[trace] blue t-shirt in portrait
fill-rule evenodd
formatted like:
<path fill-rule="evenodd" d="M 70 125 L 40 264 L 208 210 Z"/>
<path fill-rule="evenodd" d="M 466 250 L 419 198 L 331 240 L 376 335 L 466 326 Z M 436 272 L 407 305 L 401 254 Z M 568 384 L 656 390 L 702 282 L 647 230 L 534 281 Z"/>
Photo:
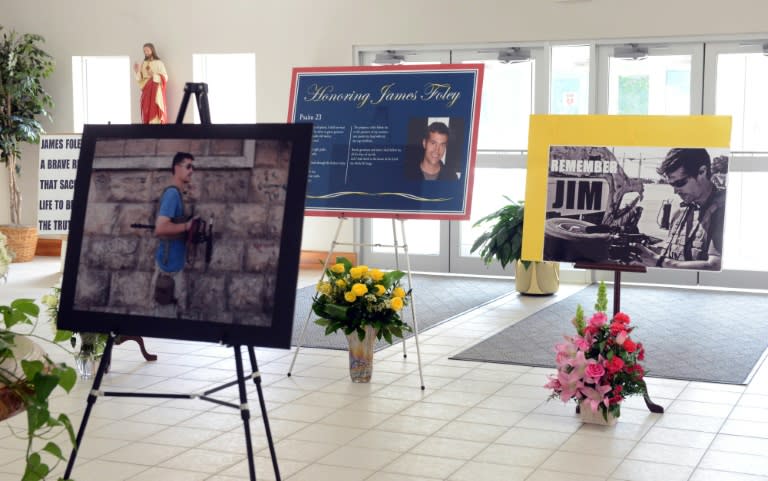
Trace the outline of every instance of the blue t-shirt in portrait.
<path fill-rule="evenodd" d="M 184 267 L 185 259 L 185 239 L 181 238 L 169 240 L 161 239 L 156 250 L 156 262 L 162 271 L 167 272 L 178 272 Z M 169 187 L 163 193 L 160 200 L 160 204 L 158 215 L 174 219 L 184 215 L 183 208 L 183 203 L 180 190 L 175 187 Z"/>

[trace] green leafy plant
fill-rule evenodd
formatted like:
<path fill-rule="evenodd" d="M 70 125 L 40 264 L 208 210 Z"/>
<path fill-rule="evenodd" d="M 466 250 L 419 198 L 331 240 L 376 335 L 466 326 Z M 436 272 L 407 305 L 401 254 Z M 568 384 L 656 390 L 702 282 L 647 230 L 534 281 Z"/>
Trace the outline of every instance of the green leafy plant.
<path fill-rule="evenodd" d="M 0 368 L 0 383 L 6 391 L 6 398 L 13 402 L 17 402 L 24 408 L 27 418 L 27 429 L 25 434 L 13 432 L 16 436 L 26 440 L 26 465 L 22 481 L 36 481 L 45 479 L 60 462 L 65 460 L 60 446 L 51 440 L 63 428 L 74 446 L 75 434 L 69 419 L 64 413 L 56 415 L 49 411 L 49 397 L 58 386 L 69 392 L 76 383 L 75 370 L 62 363 L 55 363 L 46 356 L 41 360 L 17 360 L 15 350 L 23 338 L 31 339 L 56 344 L 66 341 L 71 337 L 71 333 L 66 331 L 57 331 L 52 341 L 35 334 L 39 312 L 39 308 L 32 299 L 15 299 L 8 305 L 0 305 L 2 320 L 0 327 L 0 365 L 7 366 Z M 46 464 L 44 453 L 56 460 L 53 466 Z M 41 449 L 37 448 L 40 441 L 46 442 Z M 21 373 L 16 367 L 21 366 Z"/>
<path fill-rule="evenodd" d="M 473 253 L 480 248 L 480 255 L 485 264 L 489 264 L 495 260 L 499 260 L 503 269 L 508 264 L 516 261 L 521 258 L 522 246 L 522 237 L 524 213 L 524 203 L 513 201 L 508 197 L 503 196 L 509 203 L 498 210 L 482 218 L 475 223 L 473 227 L 479 227 L 488 223 L 493 223 L 490 228 L 478 237 L 473 244 L 469 252 Z M 522 261 L 526 270 L 529 266 L 531 261 Z"/>
<path fill-rule="evenodd" d="M 43 88 L 42 81 L 53 72 L 54 63 L 52 57 L 39 47 L 44 38 L 35 34 L 19 34 L 14 31 L 4 32 L 1 25 L 2 38 L 0 40 L 0 162 L 6 163 L 8 171 L 10 199 L 10 219 L 12 224 L 19 224 L 21 211 L 21 189 L 18 179 L 20 168 L 21 142 L 37 143 L 44 130 L 37 117 L 50 118 L 49 110 L 53 105 L 52 97 Z"/>
<path fill-rule="evenodd" d="M 367 265 L 353 266 L 349 260 L 339 256 L 334 264 L 325 270 L 327 279 L 317 284 L 317 295 L 313 298 L 312 311 L 320 317 L 314 323 L 325 327 L 326 336 L 341 329 L 347 336 L 356 332 L 361 342 L 365 337 L 365 326 L 369 325 L 376 329 L 378 339 L 384 338 L 387 342 L 392 343 L 393 337 L 402 337 L 404 331 L 411 331 L 411 327 L 402 321 L 399 313 L 407 304 L 410 295 L 399 284 L 399 280 L 404 276 L 404 272 L 396 270 L 384 273 L 378 269 L 369 269 Z"/>

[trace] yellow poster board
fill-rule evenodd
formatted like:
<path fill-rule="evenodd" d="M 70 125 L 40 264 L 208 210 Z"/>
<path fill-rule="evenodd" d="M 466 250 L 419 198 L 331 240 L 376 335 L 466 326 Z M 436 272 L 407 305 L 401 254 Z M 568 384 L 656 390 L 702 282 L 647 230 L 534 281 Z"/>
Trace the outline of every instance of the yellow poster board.
<path fill-rule="evenodd" d="M 675 148 L 699 148 L 728 150 L 730 143 L 731 118 L 726 116 L 629 116 L 607 115 L 532 115 L 530 121 L 522 258 L 526 260 L 543 260 L 546 221 L 548 208 L 547 201 L 548 188 L 551 192 L 550 176 L 551 172 L 550 157 L 553 146 L 567 146 L 563 149 L 581 146 L 589 147 L 600 146 L 611 150 L 615 145 L 624 148 L 639 147 L 657 150 Z M 639 174 L 638 182 L 643 183 L 651 181 Z"/>

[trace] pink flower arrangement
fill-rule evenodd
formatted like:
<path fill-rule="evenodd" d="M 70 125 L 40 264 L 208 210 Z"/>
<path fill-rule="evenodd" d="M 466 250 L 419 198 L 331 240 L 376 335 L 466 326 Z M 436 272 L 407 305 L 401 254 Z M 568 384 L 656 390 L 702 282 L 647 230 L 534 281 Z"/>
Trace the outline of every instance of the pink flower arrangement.
<path fill-rule="evenodd" d="M 599 409 L 606 421 L 609 413 L 616 417 L 620 416 L 620 405 L 624 398 L 634 394 L 646 394 L 646 385 L 643 379 L 645 372 L 639 361 L 644 360 L 644 349 L 642 344 L 629 338 L 634 328 L 630 323 L 630 317 L 620 311 L 610 320 L 606 314 L 607 299 L 605 286 L 602 282 L 599 287 L 595 314 L 585 322 L 582 306 L 578 306 L 576 315 L 572 322 L 578 334 L 572 336 L 564 336 L 565 341 L 556 345 L 556 356 L 557 374 L 549 376 L 549 382 L 544 386 L 552 390 L 551 398 L 557 398 L 565 402 L 575 399 L 582 409 L 588 408 L 595 412 Z"/>

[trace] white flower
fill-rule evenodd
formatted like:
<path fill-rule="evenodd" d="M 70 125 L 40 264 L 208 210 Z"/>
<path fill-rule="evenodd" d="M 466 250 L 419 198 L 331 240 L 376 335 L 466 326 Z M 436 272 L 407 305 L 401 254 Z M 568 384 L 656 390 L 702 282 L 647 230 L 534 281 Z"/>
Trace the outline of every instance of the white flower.
<path fill-rule="evenodd" d="M 41 298 L 41 302 L 50 309 L 57 308 L 59 303 L 59 301 L 58 296 L 51 294 L 46 294 Z"/>

